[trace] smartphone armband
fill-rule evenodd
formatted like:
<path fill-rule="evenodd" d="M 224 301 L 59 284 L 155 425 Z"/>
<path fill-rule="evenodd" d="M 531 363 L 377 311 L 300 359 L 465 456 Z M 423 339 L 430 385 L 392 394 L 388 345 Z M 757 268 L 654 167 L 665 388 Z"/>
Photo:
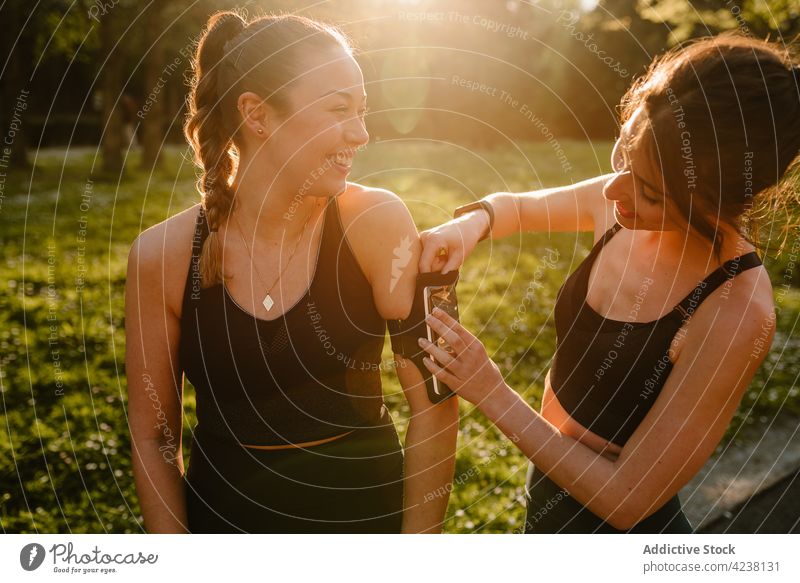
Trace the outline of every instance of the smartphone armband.
<path fill-rule="evenodd" d="M 407 319 L 399 320 L 391 320 L 387 321 L 393 352 L 415 363 L 425 381 L 429 400 L 435 404 L 452 396 L 452 391 L 443 383 L 434 377 L 423 363 L 423 358 L 429 355 L 419 346 L 418 338 L 427 338 L 433 341 L 432 332 L 426 324 L 425 317 L 435 307 L 441 307 L 458 321 L 458 310 L 456 288 L 459 272 L 454 270 L 445 275 L 438 273 L 424 273 L 417 276 L 416 287 L 411 311 Z"/>

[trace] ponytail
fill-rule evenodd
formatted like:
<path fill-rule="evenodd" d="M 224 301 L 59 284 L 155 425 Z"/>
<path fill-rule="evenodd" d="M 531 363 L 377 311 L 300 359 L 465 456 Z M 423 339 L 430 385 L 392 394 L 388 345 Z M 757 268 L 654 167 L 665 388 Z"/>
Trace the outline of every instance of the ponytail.
<path fill-rule="evenodd" d="M 222 264 L 222 248 L 218 233 L 219 228 L 235 208 L 234 194 L 230 184 L 236 165 L 236 156 L 233 135 L 234 131 L 226 121 L 222 106 L 223 96 L 219 89 L 221 73 L 225 66 L 226 44 L 244 31 L 247 23 L 235 12 L 222 11 L 215 14 L 209 19 L 206 30 L 198 46 L 193 64 L 194 78 L 189 98 L 189 115 L 183 131 L 195 153 L 195 161 L 203 170 L 197 185 L 203 198 L 201 202 L 210 232 L 204 243 L 200 257 L 201 287 L 207 287 L 223 281 Z"/>

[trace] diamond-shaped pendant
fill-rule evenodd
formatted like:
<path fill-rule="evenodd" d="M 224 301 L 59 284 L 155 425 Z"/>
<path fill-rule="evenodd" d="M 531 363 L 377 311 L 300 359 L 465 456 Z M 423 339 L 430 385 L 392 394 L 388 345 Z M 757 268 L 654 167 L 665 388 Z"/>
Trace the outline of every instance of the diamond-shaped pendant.
<path fill-rule="evenodd" d="M 270 311 L 274 304 L 273 300 L 269 294 L 267 294 L 262 303 L 268 312 L 269 311 Z"/>

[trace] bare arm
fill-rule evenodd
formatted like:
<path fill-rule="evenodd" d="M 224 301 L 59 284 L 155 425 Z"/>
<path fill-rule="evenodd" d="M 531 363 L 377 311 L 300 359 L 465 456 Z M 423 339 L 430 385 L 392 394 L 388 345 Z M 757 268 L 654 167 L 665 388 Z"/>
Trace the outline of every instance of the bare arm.
<path fill-rule="evenodd" d="M 428 399 L 422 375 L 413 363 L 395 354 L 396 370 L 411 412 L 405 443 L 403 532 L 441 532 L 455 466 L 455 451 L 458 428 L 458 402 L 455 396 L 435 406 Z M 393 194 L 385 191 L 371 191 L 361 196 L 361 210 L 352 209 L 348 214 L 366 219 L 357 219 L 350 223 L 347 236 L 357 249 L 358 257 L 373 287 L 373 296 L 380 314 L 387 319 L 401 319 L 407 317 L 411 309 L 415 287 L 420 246 L 416 229 L 409 213 L 403 202 Z"/>
<path fill-rule="evenodd" d="M 423 377 L 413 362 L 395 354 L 397 373 L 411 412 L 405 443 L 403 533 L 441 533 L 455 467 L 455 455 L 459 417 L 457 396 L 438 404 L 433 404 L 429 401 Z"/>
<path fill-rule="evenodd" d="M 604 220 L 604 214 L 611 208 L 602 193 L 604 185 L 610 176 L 605 175 L 590 179 L 571 185 L 520 193 L 495 193 L 484 198 L 491 203 L 495 216 L 494 225 L 491 235 L 493 239 L 502 238 L 518 232 L 569 232 L 593 230 L 596 222 Z"/>
<path fill-rule="evenodd" d="M 612 175 L 603 175 L 571 185 L 520 193 L 495 193 L 482 198 L 493 206 L 494 222 L 489 238 L 499 239 L 521 232 L 570 232 L 596 230 L 605 231 L 613 217 L 613 205 L 603 197 L 603 187 Z M 420 236 L 424 246 L 419 265 L 421 271 L 449 271 L 458 268 L 474 249 L 489 223 L 488 213 L 484 210 L 474 210 L 435 228 L 423 232 Z M 437 258 L 437 252 L 442 246 L 449 251 L 445 259 Z"/>
<path fill-rule="evenodd" d="M 181 321 L 166 302 L 165 275 L 163 252 L 164 246 L 163 229 L 155 228 L 142 234 L 132 246 L 128 260 L 125 307 L 126 315 L 126 372 L 128 387 L 128 415 L 131 434 L 133 473 L 146 530 L 151 533 L 182 533 L 187 531 L 187 520 L 182 476 L 184 472 L 181 444 L 182 424 L 182 377 L 178 363 L 178 347 Z"/>
<path fill-rule="evenodd" d="M 444 316 L 445 328 L 433 323 L 439 333 L 450 334 L 447 338 L 459 357 L 449 359 L 434 347 L 426 347 L 448 370 L 429 364 L 434 373 L 463 397 L 475 403 L 520 449 L 539 468 L 583 505 L 618 529 L 628 529 L 653 513 L 678 492 L 704 465 L 723 436 L 743 395 L 765 355 L 754 350 L 759 340 L 768 345 L 774 333 L 774 310 L 768 302 L 755 300 L 742 307 L 731 305 L 728 315 L 705 304 L 689 325 L 685 344 L 662 390 L 645 418 L 624 446 L 618 460 L 609 460 L 573 438 L 562 434 L 530 406 L 504 382 L 496 366 L 489 360 L 481 343 L 456 323 Z M 743 312 L 744 318 L 732 318 L 729 314 Z"/>

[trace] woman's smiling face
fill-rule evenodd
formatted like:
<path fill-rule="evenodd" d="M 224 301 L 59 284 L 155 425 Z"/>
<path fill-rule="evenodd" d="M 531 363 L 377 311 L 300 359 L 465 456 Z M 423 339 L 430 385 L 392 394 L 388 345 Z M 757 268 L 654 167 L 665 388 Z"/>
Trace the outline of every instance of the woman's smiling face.
<path fill-rule="evenodd" d="M 664 192 L 663 180 L 659 169 L 660 165 L 647 154 L 642 146 L 643 141 L 648 138 L 648 129 L 642 126 L 647 123 L 646 114 L 639 108 L 622 127 L 620 136 L 614 146 L 612 153 L 612 168 L 616 175 L 605 185 L 603 193 L 606 198 L 615 202 L 615 219 L 624 227 L 630 229 L 659 231 L 676 230 L 685 230 L 688 226 L 673 203 Z M 632 141 L 632 137 L 641 133 L 645 134 L 641 139 Z"/>
<path fill-rule="evenodd" d="M 366 96 L 361 69 L 351 55 L 344 49 L 336 49 L 305 57 L 298 67 L 301 72 L 286 90 L 289 111 L 271 123 L 266 155 L 282 183 L 297 189 L 301 195 L 332 196 L 344 191 L 355 153 L 370 140 L 365 126 Z"/>

